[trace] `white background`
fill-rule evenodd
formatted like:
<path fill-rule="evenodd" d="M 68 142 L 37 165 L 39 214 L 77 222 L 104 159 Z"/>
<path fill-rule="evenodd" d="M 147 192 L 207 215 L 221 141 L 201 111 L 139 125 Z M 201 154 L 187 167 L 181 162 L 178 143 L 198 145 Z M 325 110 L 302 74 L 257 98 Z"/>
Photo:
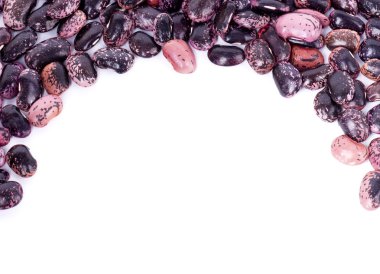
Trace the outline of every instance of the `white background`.
<path fill-rule="evenodd" d="M 316 92 L 304 90 L 292 99 L 281 98 L 270 75 L 259 76 L 246 63 L 233 68 L 217 67 L 208 61 L 205 53 L 197 52 L 198 69 L 193 75 L 181 75 L 174 72 L 162 55 L 149 61 L 138 58 L 132 70 L 124 75 L 99 70 L 99 78 L 95 86 L 85 89 L 74 86 L 64 94 L 64 112 L 44 129 L 34 129 L 31 137 L 24 140 L 13 140 L 12 144 L 20 142 L 27 144 L 38 161 L 38 173 L 28 180 L 12 177 L 23 184 L 25 194 L 22 202 L 18 207 L 0 213 L 0 273 L 115 273 L 145 274 L 158 273 L 172 274 L 273 273 L 369 273 L 377 270 L 380 222 L 380 212 L 367 212 L 359 205 L 358 192 L 361 180 L 371 168 L 368 163 L 355 167 L 345 166 L 334 160 L 330 152 L 331 141 L 342 133 L 338 125 L 323 122 L 314 114 L 313 101 Z"/>

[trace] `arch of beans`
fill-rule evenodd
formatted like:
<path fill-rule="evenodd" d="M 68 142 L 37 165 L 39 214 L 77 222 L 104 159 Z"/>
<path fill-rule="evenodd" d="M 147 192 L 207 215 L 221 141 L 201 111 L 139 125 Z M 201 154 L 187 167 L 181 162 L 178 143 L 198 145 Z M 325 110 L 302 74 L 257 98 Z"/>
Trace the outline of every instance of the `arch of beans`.
<path fill-rule="evenodd" d="M 313 90 L 321 90 L 315 96 L 314 107 L 318 117 L 327 122 L 337 121 L 345 134 L 333 140 L 331 151 L 336 159 L 347 165 L 358 165 L 369 159 L 375 170 L 366 174 L 360 187 L 359 198 L 364 208 L 371 210 L 380 207 L 380 138 L 374 139 L 368 147 L 363 144 L 372 132 L 380 135 L 380 105 L 374 107 L 366 114 L 362 111 L 367 103 L 380 101 L 380 0 L 116 0 L 48 0 L 35 10 L 37 0 L 0 0 L 5 28 L 0 28 L 1 63 L 0 90 L 1 106 L 6 99 L 8 104 L 2 107 L 0 114 L 0 148 L 8 145 L 12 137 L 24 138 L 30 135 L 33 127 L 44 127 L 61 112 L 63 105 L 60 95 L 68 89 L 72 82 L 84 87 L 92 86 L 97 78 L 97 69 L 111 69 L 118 73 L 125 73 L 132 67 L 136 56 L 148 59 L 162 52 L 177 73 L 193 73 L 197 67 L 193 49 L 207 51 L 209 60 L 219 66 L 235 66 L 247 60 L 250 66 L 259 74 L 272 73 L 280 94 L 285 97 L 291 97 L 297 94 L 302 87 Z M 0 149 L 0 166 L 7 164 L 13 172 L 22 177 L 34 176 L 38 164 L 27 147 L 21 144 L 13 146 L 6 154 L 3 148 Z M 10 179 L 10 173 L 0 168 L 0 209 L 7 209 L 18 205 L 23 195 L 22 185 Z M 107 46 L 98 50 L 91 56 L 86 52 L 97 44 L 102 38 Z M 367 87 L 356 79 L 360 73 L 375 82 Z M 50 39 L 37 43 L 38 33 L 49 32 L 54 33 Z M 326 63 L 320 51 L 325 45 L 331 52 Z M 321 30 L 329 26 L 331 30 L 324 38 Z M 216 45 L 219 38 L 232 45 Z M 67 39 L 75 37 L 72 44 Z M 364 63 L 360 67 L 360 58 Z"/>

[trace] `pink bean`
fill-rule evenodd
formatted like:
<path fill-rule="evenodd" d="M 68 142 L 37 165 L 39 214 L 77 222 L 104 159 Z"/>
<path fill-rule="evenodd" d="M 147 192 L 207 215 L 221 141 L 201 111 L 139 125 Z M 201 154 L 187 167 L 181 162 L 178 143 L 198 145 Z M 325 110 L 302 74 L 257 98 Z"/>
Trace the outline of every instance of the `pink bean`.
<path fill-rule="evenodd" d="M 60 97 L 55 95 L 48 95 L 41 98 L 34 103 L 31 107 L 28 113 L 28 119 L 33 126 L 38 127 L 43 127 L 47 125 L 52 119 L 59 115 L 62 110 L 63 105 L 62 101 Z"/>
<path fill-rule="evenodd" d="M 163 49 L 163 53 L 165 57 L 172 65 L 175 71 L 180 73 L 187 74 L 194 72 L 196 68 L 196 63 L 195 56 L 192 50 L 185 41 L 177 39 L 176 40 L 172 40 L 164 44 Z"/>

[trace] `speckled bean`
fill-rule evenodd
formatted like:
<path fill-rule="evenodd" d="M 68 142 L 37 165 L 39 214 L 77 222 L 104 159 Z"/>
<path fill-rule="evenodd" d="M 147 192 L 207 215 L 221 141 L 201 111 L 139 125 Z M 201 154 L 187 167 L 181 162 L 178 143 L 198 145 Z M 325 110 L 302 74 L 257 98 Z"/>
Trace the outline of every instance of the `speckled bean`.
<path fill-rule="evenodd" d="M 307 70 L 302 72 L 303 84 L 304 87 L 308 89 L 314 90 L 324 88 L 326 85 L 328 76 L 332 74 L 334 72 L 333 68 L 329 65 L 325 64 L 322 65 L 317 67 L 316 68 Z"/>
<path fill-rule="evenodd" d="M 23 111 L 27 112 L 30 108 L 32 104 L 42 97 L 44 91 L 39 73 L 37 71 L 29 69 L 24 69 L 26 70 L 22 71 L 18 79 L 18 88 L 19 92 L 16 101 L 17 107 Z"/>
<path fill-rule="evenodd" d="M 58 62 L 53 62 L 44 67 L 44 68 L 41 73 L 41 77 L 43 85 L 43 86 L 49 94 L 54 95 L 59 95 L 66 91 L 69 87 L 71 83 L 70 78 L 67 71 L 65 66 L 62 63 Z"/>
<path fill-rule="evenodd" d="M 47 9 L 47 14 L 50 18 L 57 19 L 62 19 L 68 17 L 74 13 L 78 10 L 80 4 L 80 0 L 52 0 L 52 2 L 49 6 L 48 11 Z"/>
<path fill-rule="evenodd" d="M 88 87 L 92 85 L 96 82 L 97 76 L 97 72 L 95 68 L 92 60 L 87 53 L 76 53 L 69 56 L 66 61 L 66 67 L 68 71 L 69 76 L 74 82 L 80 86 L 84 87 Z"/>
<path fill-rule="evenodd" d="M 358 80 L 354 80 L 354 85 L 355 89 L 354 96 L 352 100 L 344 104 L 344 108 L 352 108 L 358 110 L 362 110 L 365 106 L 367 102 L 366 95 L 366 90 L 365 86 L 362 82 Z"/>
<path fill-rule="evenodd" d="M 251 10 L 245 10 L 235 14 L 233 17 L 233 21 L 238 25 L 245 28 L 250 29 L 254 29 L 259 30 L 264 27 L 268 26 L 268 25 L 270 21 L 270 17 L 268 15 L 260 14 L 259 14 Z"/>
<path fill-rule="evenodd" d="M 359 196 L 360 202 L 363 207 L 368 210 L 373 210 L 377 209 L 380 205 L 380 172 L 378 171 L 369 171 L 365 176 L 362 181 L 359 192 Z"/>
<path fill-rule="evenodd" d="M 37 100 L 30 108 L 27 115 L 29 121 L 33 126 L 38 127 L 45 127 L 52 119 L 56 117 L 61 113 L 63 106 L 62 100 L 59 96 L 55 95 L 46 95 Z"/>
<path fill-rule="evenodd" d="M 380 134 L 380 105 L 377 105 L 370 109 L 367 114 L 367 118 L 371 132 L 376 134 Z"/>
<path fill-rule="evenodd" d="M 217 65 L 222 66 L 234 66 L 240 64 L 245 60 L 245 56 L 244 52 L 241 48 L 234 46 L 224 46 L 216 45 L 211 48 L 208 52 L 208 57 L 211 62 Z"/>
<path fill-rule="evenodd" d="M 102 24 L 96 21 L 92 21 L 84 26 L 83 27 L 76 36 L 74 40 L 74 47 L 76 51 L 86 51 L 90 49 L 96 45 L 100 40 L 103 34 L 103 32 L 104 28 Z"/>
<path fill-rule="evenodd" d="M 325 13 L 330 9 L 331 5 L 331 0 L 294 0 L 294 2 L 297 8 L 307 8 L 316 10 L 322 13 Z"/>
<path fill-rule="evenodd" d="M 82 0 L 79 8 L 85 13 L 88 19 L 93 20 L 91 19 L 96 19 L 99 15 L 101 10 L 103 9 L 109 4 L 110 0 Z"/>
<path fill-rule="evenodd" d="M 0 116 L 1 124 L 2 122 L 3 127 L 8 129 L 12 136 L 14 136 L 20 138 L 24 138 L 30 135 L 31 131 L 31 126 L 29 122 L 26 117 L 22 114 L 19 108 L 13 105 L 7 105 L 2 108 Z"/>
<path fill-rule="evenodd" d="M 288 98 L 294 96 L 299 91 L 302 86 L 302 77 L 300 73 L 297 68 L 290 63 L 286 62 L 281 62 L 274 67 L 273 72 L 273 77 L 276 85 L 279 91 L 282 96 Z"/>
<path fill-rule="evenodd" d="M 5 99 L 12 99 L 16 97 L 18 93 L 18 89 L 17 84 L 19 76 L 24 67 L 21 63 L 10 63 L 6 65 L 5 65 L 3 69 L 2 68 L 2 73 L 0 77 L 0 96 Z"/>
<path fill-rule="evenodd" d="M 328 33 L 325 39 L 326 46 L 327 46 L 329 50 L 333 50 L 335 48 L 340 47 L 344 47 L 348 49 L 355 54 L 358 50 L 360 45 L 360 37 L 358 33 L 354 31 L 346 29 L 337 29 Z"/>
<path fill-rule="evenodd" d="M 361 68 L 361 73 L 368 78 L 375 81 L 379 81 L 380 79 L 380 60 L 378 59 L 371 59 L 367 61 L 366 61 Z"/>
<path fill-rule="evenodd" d="M 75 36 L 86 23 L 87 18 L 84 12 L 79 10 L 76 11 L 76 12 L 69 17 L 62 21 L 61 22 L 58 27 L 57 32 L 58 36 L 66 39 Z"/>
<path fill-rule="evenodd" d="M 376 138 L 372 140 L 368 148 L 369 154 L 369 160 L 372 166 L 375 170 L 380 170 L 380 138 Z"/>
<path fill-rule="evenodd" d="M 173 23 L 172 19 L 170 15 L 166 13 L 160 13 L 156 18 L 154 22 L 154 32 L 153 30 L 154 39 L 157 44 L 162 46 L 162 45 L 170 40 L 171 40 L 172 36 L 173 28 Z"/>
<path fill-rule="evenodd" d="M 344 11 L 353 15 L 356 15 L 358 12 L 358 1 L 356 0 L 331 0 L 333 8 Z"/>
<path fill-rule="evenodd" d="M 353 54 L 347 49 L 343 47 L 340 47 L 336 48 L 330 53 L 329 58 L 329 64 L 336 70 L 344 71 L 348 73 L 351 77 L 355 78 L 359 75 L 360 71 L 360 66 L 358 62 L 355 58 Z"/>
<path fill-rule="evenodd" d="M 333 142 L 331 146 L 331 151 L 333 156 L 340 162 L 347 165 L 358 165 L 364 163 L 368 158 L 368 150 L 366 146 L 360 143 L 356 142 L 347 136 L 343 135 L 336 138 Z"/>
<path fill-rule="evenodd" d="M 12 181 L 8 181 L 6 182 L 2 182 L 0 185 L 0 209 L 3 210 L 12 208 L 16 206 L 21 202 L 23 195 L 23 191 L 22 187 L 19 183 Z"/>
<path fill-rule="evenodd" d="M 196 68 L 196 61 L 195 56 L 192 50 L 185 41 L 176 39 L 177 40 L 172 40 L 164 44 L 163 49 L 163 54 L 165 57 L 172 65 L 174 70 L 180 73 L 185 73 L 185 74 L 194 72 Z"/>
<path fill-rule="evenodd" d="M 270 26 L 269 27 L 262 31 L 260 31 L 260 38 L 264 39 L 269 45 L 272 51 L 272 52 L 276 59 L 276 62 L 285 62 L 289 61 L 291 53 L 291 46 L 289 42 L 285 41 L 277 35 L 276 31 L 275 31 L 274 27 Z"/>
<path fill-rule="evenodd" d="M 334 11 L 330 13 L 329 17 L 330 21 L 330 27 L 333 29 L 350 29 L 360 34 L 364 33 L 365 27 L 365 23 L 358 17 L 347 13 L 343 11 L 335 10 Z"/>
<path fill-rule="evenodd" d="M 341 115 L 338 120 L 340 126 L 345 134 L 355 141 L 359 142 L 363 142 L 369 137 L 370 131 L 369 124 L 366 116 L 363 112 L 353 109 L 347 109 Z"/>
<path fill-rule="evenodd" d="M 317 49 L 298 46 L 294 45 L 292 48 L 291 55 L 291 62 L 298 70 L 303 71 L 315 68 L 323 64 L 324 64 L 324 57 L 321 52 Z"/>
<path fill-rule="evenodd" d="M 37 35 L 35 31 L 31 30 L 26 30 L 19 33 L 6 45 L 4 47 L 1 51 L 1 60 L 5 62 L 12 62 L 17 60 L 18 59 L 30 49 L 34 46 L 37 41 Z"/>
<path fill-rule="evenodd" d="M 10 132 L 7 128 L 3 127 L 0 127 L 0 147 L 3 147 L 9 144 L 10 141 L 12 136 Z"/>
<path fill-rule="evenodd" d="M 3 21 L 6 26 L 14 30 L 21 30 L 27 27 L 27 19 L 31 10 L 33 9 L 36 4 L 37 0 L 4 0 L 3 13 Z"/>
<path fill-rule="evenodd" d="M 131 9 L 144 2 L 146 0 L 117 0 L 117 2 L 121 8 L 129 10 L 130 9 Z"/>
<path fill-rule="evenodd" d="M 186 11 L 188 16 L 192 21 L 197 22 L 206 22 L 213 18 L 215 15 L 218 8 L 220 4 L 220 0 L 210 0 L 206 1 L 202 0 L 188 0 L 188 5 Z"/>
<path fill-rule="evenodd" d="M 189 44 L 194 48 L 201 51 L 205 51 L 208 50 L 215 45 L 218 37 L 212 21 L 208 21 L 210 22 L 202 23 L 197 23 L 193 25 L 193 29 L 191 35 L 190 34 Z"/>
<path fill-rule="evenodd" d="M 104 33 L 104 42 L 109 46 L 115 47 L 119 47 L 123 46 L 127 42 L 135 27 L 134 21 L 131 15 L 125 13 L 120 11 L 116 11 L 118 12 L 113 13 L 108 24 L 106 29 Z"/>
<path fill-rule="evenodd" d="M 155 19 L 161 12 L 149 6 L 140 6 L 134 10 L 133 16 L 137 27 L 143 30 L 149 31 L 153 31 L 154 29 L 154 23 Z"/>
<path fill-rule="evenodd" d="M 19 176 L 27 178 L 33 176 L 37 170 L 37 162 L 30 152 L 29 148 L 24 145 L 15 145 L 7 152 L 6 157 L 6 161 L 9 167 Z"/>
<path fill-rule="evenodd" d="M 123 48 L 118 48 L 103 48 L 96 51 L 93 56 L 93 60 L 96 66 L 103 69 L 112 69 L 118 73 L 126 73 L 133 66 L 134 62 L 134 55 L 127 50 Z"/>
<path fill-rule="evenodd" d="M 47 11 L 49 7 L 50 3 L 51 2 L 47 2 L 44 4 L 39 8 L 33 11 L 28 18 L 28 19 L 27 23 L 29 27 L 37 32 L 41 32 L 42 33 L 47 32 L 51 30 L 57 26 L 59 22 L 59 19 L 53 19 L 48 16 L 47 15 Z"/>
<path fill-rule="evenodd" d="M 261 74 L 265 74 L 271 71 L 275 64 L 275 58 L 273 55 L 268 43 L 262 39 L 257 39 L 248 43 L 245 48 L 246 59 L 250 65 L 257 73 Z"/>
<path fill-rule="evenodd" d="M 129 45 L 132 52 L 138 56 L 145 58 L 150 58 L 160 53 L 161 49 L 162 48 L 158 45 L 157 45 L 153 38 L 146 33 L 139 31 L 134 33 L 133 33 L 129 39 Z"/>
<path fill-rule="evenodd" d="M 338 118 L 342 112 L 342 107 L 334 102 L 331 98 L 330 94 L 328 93 L 326 88 L 318 93 L 317 93 L 317 94 L 314 100 L 314 109 L 318 117 L 324 121 L 331 123 L 337 120 Z"/>

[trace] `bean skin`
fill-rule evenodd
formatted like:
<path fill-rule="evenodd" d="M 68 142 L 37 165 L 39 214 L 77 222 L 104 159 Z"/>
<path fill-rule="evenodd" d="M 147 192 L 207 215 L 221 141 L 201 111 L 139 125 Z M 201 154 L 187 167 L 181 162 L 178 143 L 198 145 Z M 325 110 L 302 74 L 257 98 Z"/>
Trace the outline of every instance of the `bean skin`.
<path fill-rule="evenodd" d="M 216 45 L 211 48 L 208 52 L 208 57 L 211 62 L 217 65 L 222 66 L 234 66 L 240 64 L 245 60 L 245 56 L 244 52 L 241 48 L 234 46 L 224 46 Z"/>
<path fill-rule="evenodd" d="M 157 45 L 153 38 L 146 33 L 139 31 L 131 35 L 130 39 L 129 40 L 129 45 L 132 52 L 138 56 L 145 58 L 150 58 L 160 53 L 161 49 L 162 48 L 158 45 Z"/>
<path fill-rule="evenodd" d="M 58 36 L 65 39 L 75 36 L 86 23 L 87 18 L 84 12 L 79 10 L 76 11 L 76 12 L 69 17 L 62 21 L 59 25 L 57 31 Z"/>
<path fill-rule="evenodd" d="M 321 23 L 323 27 L 328 27 L 330 24 L 330 22 L 329 18 L 325 15 L 315 10 L 309 9 L 298 9 L 293 12 L 300 13 L 311 15 L 317 18 Z"/>
<path fill-rule="evenodd" d="M 155 19 L 161 12 L 149 6 L 140 6 L 134 10 L 133 17 L 137 27 L 143 30 L 149 31 L 153 31 L 154 29 L 154 23 Z"/>
<path fill-rule="evenodd" d="M 100 49 L 93 54 L 93 60 L 96 66 L 103 69 L 112 69 L 120 74 L 125 73 L 130 70 L 134 63 L 134 56 L 127 50 L 123 48 L 118 48 L 104 48 Z"/>
<path fill-rule="evenodd" d="M 320 51 L 318 49 L 312 48 L 303 47 L 294 45 L 292 48 L 291 55 L 291 62 L 298 70 L 303 71 L 310 69 L 312 69 L 324 64 L 324 57 Z"/>
<path fill-rule="evenodd" d="M 90 49 L 96 45 L 100 40 L 102 36 L 104 28 L 101 23 L 94 21 L 89 23 L 82 27 L 82 28 L 76 36 L 74 42 L 74 47 L 76 51 L 86 51 Z"/>
<path fill-rule="evenodd" d="M 308 42 L 291 38 L 288 39 L 289 43 L 290 43 L 293 45 L 297 45 L 305 47 L 320 49 L 324 47 L 325 45 L 325 40 L 323 35 L 321 35 L 318 39 L 312 42 Z"/>
<path fill-rule="evenodd" d="M 0 96 L 5 99 L 12 99 L 16 97 L 18 93 L 18 88 L 17 84 L 19 77 L 20 73 L 24 70 L 24 66 L 20 63 L 10 63 L 6 65 L 5 65 L 2 71 L 2 73 L 0 77 Z"/>
<path fill-rule="evenodd" d="M 96 82 L 97 76 L 97 72 L 95 68 L 92 60 L 87 53 L 76 53 L 69 56 L 66 61 L 66 67 L 68 71 L 69 76 L 74 82 L 80 86 L 84 87 L 88 87 L 92 85 Z"/>
<path fill-rule="evenodd" d="M 329 0 L 294 0 L 295 4 L 297 8 L 307 8 L 316 10 L 322 13 L 325 13 L 330 9 L 331 5 L 331 1 Z"/>
<path fill-rule="evenodd" d="M 10 179 L 10 175 L 9 172 L 3 169 L 0 169 L 0 181 L 3 181 L 4 184 L 4 181 L 8 181 Z"/>
<path fill-rule="evenodd" d="M 56 117 L 61 113 L 63 106 L 62 100 L 59 96 L 55 95 L 46 95 L 37 100 L 30 108 L 27 115 L 29 121 L 33 126 L 38 127 L 45 127 L 52 119 Z"/>
<path fill-rule="evenodd" d="M 82 0 L 79 8 L 86 14 L 87 18 L 91 20 L 94 19 L 98 18 L 101 10 L 103 9 L 109 4 L 110 0 Z"/>
<path fill-rule="evenodd" d="M 51 18 L 56 19 L 62 19 L 68 17 L 74 13 L 78 10 L 80 4 L 80 0 L 53 0 L 49 7 L 47 11 L 47 15 Z"/>
<path fill-rule="evenodd" d="M 9 167 L 18 175 L 25 178 L 32 177 L 35 173 L 37 170 L 37 162 L 30 152 L 29 148 L 24 145 L 15 145 L 7 152 L 6 157 L 6 161 Z"/>
<path fill-rule="evenodd" d="M 356 0 L 332 0 L 332 5 L 335 9 L 344 11 L 353 15 L 356 15 L 358 12 L 358 1 Z"/>
<path fill-rule="evenodd" d="M 10 28 L 14 30 L 21 30 L 27 27 L 27 19 L 31 10 L 33 9 L 36 4 L 37 0 L 4 0 L 3 15 L 3 20 L 5 25 Z"/>
<path fill-rule="evenodd" d="M 174 70 L 180 73 L 185 74 L 193 73 L 196 68 L 196 61 L 195 56 L 192 50 L 184 40 L 172 40 L 164 44 L 163 49 L 163 54 L 166 59 L 170 62 Z"/>
<path fill-rule="evenodd" d="M 31 131 L 31 126 L 29 122 L 26 117 L 22 114 L 19 108 L 13 105 L 7 105 L 2 108 L 0 116 L 0 119 L 2 123 L 3 127 L 8 129 L 12 136 L 20 138 L 25 138 L 30 135 Z"/>
<path fill-rule="evenodd" d="M 172 14 L 173 26 L 173 39 L 178 39 L 188 41 L 190 35 L 191 27 L 191 21 L 181 12 L 179 12 L 173 15 Z"/>
<path fill-rule="evenodd" d="M 347 109 L 350 108 L 352 108 L 358 110 L 362 110 L 366 105 L 367 101 L 366 94 L 366 90 L 365 86 L 362 82 L 358 80 L 354 80 L 354 86 L 355 90 L 353 99 L 351 101 L 347 102 L 342 106 Z"/>
<path fill-rule="evenodd" d="M 108 46 L 115 47 L 119 47 L 123 46 L 127 42 L 135 27 L 134 21 L 131 16 L 120 11 L 116 11 L 118 12 L 113 13 L 111 17 L 107 27 L 104 33 L 104 41 Z"/>
<path fill-rule="evenodd" d="M 327 81 L 328 91 L 331 96 L 332 99 L 338 104 L 342 105 L 352 100 L 354 95 L 355 90 L 354 83 L 353 79 L 351 78 L 349 74 L 343 71 L 335 71 L 329 76 Z"/>
<path fill-rule="evenodd" d="M 300 73 L 297 68 L 290 63 L 286 62 L 281 62 L 274 67 L 273 72 L 273 77 L 276 85 L 280 93 L 283 97 L 288 98 L 294 96 L 299 91 L 302 86 L 302 77 Z"/>
<path fill-rule="evenodd" d="M 355 141 L 358 142 L 363 142 L 369 137 L 370 131 L 369 124 L 366 116 L 363 112 L 353 109 L 347 109 L 341 115 L 338 120 L 340 126 L 345 134 Z"/>
<path fill-rule="evenodd" d="M 59 95 L 66 91 L 70 86 L 71 82 L 71 81 L 65 66 L 62 63 L 58 62 L 53 62 L 44 67 L 44 68 L 41 73 L 41 77 L 43 85 L 43 86 L 46 90 L 48 94 L 55 95 Z"/>
<path fill-rule="evenodd" d="M 368 111 L 367 115 L 367 119 L 369 124 L 370 130 L 371 132 L 376 134 L 380 134 L 380 108 L 379 104 Z"/>
<path fill-rule="evenodd" d="M 318 117 L 324 121 L 331 123 L 337 120 L 340 115 L 341 115 L 342 111 L 342 107 L 334 102 L 331 97 L 326 88 L 318 93 L 317 94 L 314 100 L 314 109 Z"/>
<path fill-rule="evenodd" d="M 371 102 L 380 101 L 380 82 L 375 82 L 373 83 L 367 87 L 365 92 L 366 94 L 367 101 Z"/>
<path fill-rule="evenodd" d="M 226 42 L 230 44 L 234 44 L 243 45 L 257 38 L 257 34 L 256 30 L 249 30 L 247 29 L 234 26 L 231 26 L 227 32 L 226 34 L 222 35 L 222 39 Z"/>
<path fill-rule="evenodd" d="M 352 53 L 356 53 L 358 51 L 360 44 L 360 37 L 358 33 L 354 31 L 346 29 L 337 29 L 328 33 L 325 40 L 327 46 L 329 50 L 333 50 L 334 48 L 341 47 L 345 47 L 351 51 Z"/>
<path fill-rule="evenodd" d="M 362 34 L 364 32 L 365 28 L 365 24 L 360 18 L 347 13 L 343 11 L 336 10 L 332 12 L 331 12 L 329 16 L 330 22 L 330 27 L 333 29 L 350 29 L 358 33 L 358 34 Z"/>
<path fill-rule="evenodd" d="M 181 8 L 182 0 L 158 0 L 158 5 L 157 5 L 159 10 L 166 12 L 176 12 Z"/>
<path fill-rule="evenodd" d="M 305 70 L 307 71 L 302 72 L 303 84 L 304 87 L 308 89 L 314 90 L 324 88 L 326 85 L 328 76 L 332 74 L 334 72 L 333 68 L 330 65 L 324 64 L 320 66 L 313 69 Z"/>
<path fill-rule="evenodd" d="M 39 8 L 33 11 L 28 18 L 28 26 L 32 29 L 37 32 L 41 32 L 42 33 L 47 32 L 51 30 L 57 26 L 59 22 L 59 19 L 53 19 L 47 16 L 47 11 L 49 7 L 50 3 L 51 2 L 47 2 Z"/>
<path fill-rule="evenodd" d="M 121 8 L 129 10 L 130 9 L 131 9 L 144 2 L 144 0 L 117 0 L 117 2 Z"/>
<path fill-rule="evenodd" d="M 17 106 L 23 111 L 27 112 L 30 108 L 32 104 L 42 97 L 43 93 L 43 89 L 41 80 L 40 76 L 38 72 L 30 69 L 25 69 L 20 75 L 18 81 L 18 88 L 19 92 L 16 100 Z"/>
<path fill-rule="evenodd" d="M 191 35 L 190 34 L 189 44 L 194 48 L 201 51 L 206 51 L 208 50 L 215 45 L 218 37 L 215 29 L 211 20 L 210 22 L 202 23 L 197 23 L 193 25 L 193 29 Z"/>
<path fill-rule="evenodd" d="M 12 39 L 12 35 L 11 31 L 7 28 L 3 27 L 0 27 L 0 51 L 4 46 L 4 45 L 8 44 L 11 40 Z"/>
<path fill-rule="evenodd" d="M 10 132 L 7 128 L 3 127 L 0 127 L 0 147 L 3 147 L 9 144 L 10 141 L 12 136 Z"/>
<path fill-rule="evenodd" d="M 343 134 L 334 140 L 331 146 L 331 151 L 333 156 L 340 162 L 344 164 L 353 166 L 361 164 L 367 160 L 369 155 L 367 147 L 365 145 L 356 142 L 347 136 Z"/>
<path fill-rule="evenodd" d="M 289 42 L 285 41 L 278 36 L 274 28 L 275 27 L 270 26 L 265 30 L 261 31 L 259 35 L 262 39 L 266 40 L 270 47 L 274 56 L 275 56 L 277 62 L 286 62 L 290 59 L 291 51 L 291 47 Z"/>
<path fill-rule="evenodd" d="M 254 29 L 259 30 L 264 27 L 268 26 L 268 25 L 270 21 L 270 17 L 266 15 L 262 15 L 254 12 L 251 10 L 246 10 L 238 13 L 233 16 L 233 21 L 238 25 L 245 28 L 250 29 Z"/>
<path fill-rule="evenodd" d="M 367 21 L 365 29 L 367 37 L 368 38 L 373 38 L 379 40 L 380 40 L 380 18 L 371 18 Z"/>
<path fill-rule="evenodd" d="M 268 43 L 262 39 L 258 39 L 248 43 L 245 48 L 245 52 L 247 60 L 250 65 L 257 73 L 261 74 L 265 74 L 271 71 L 275 64 L 275 58 L 273 55 Z"/>
<path fill-rule="evenodd" d="M 2 61 L 7 62 L 12 62 L 17 60 L 18 59 L 30 49 L 34 46 L 37 41 L 37 35 L 35 31 L 31 30 L 26 30 L 19 33 L 2 49 L 1 53 L 1 57 Z"/>
<path fill-rule="evenodd" d="M 379 17 L 380 15 L 380 2 L 377 0 L 359 0 L 358 3 L 358 8 L 362 15 L 363 15 L 368 18 L 371 17 Z"/>
<path fill-rule="evenodd" d="M 206 22 L 213 18 L 220 4 L 220 0 L 210 0 L 206 1 L 202 0 L 188 0 L 187 14 L 190 19 L 194 22 L 199 22 L 197 23 Z"/>
<path fill-rule="evenodd" d="M 8 181 L 10 182 L 2 182 L 0 185 L 0 209 L 3 210 L 12 208 L 16 206 L 21 202 L 23 195 L 23 191 L 22 187 L 19 183 L 12 181 Z"/>
<path fill-rule="evenodd" d="M 369 154 L 369 160 L 373 168 L 378 171 L 379 169 L 380 171 L 380 138 L 376 138 L 372 140 L 368 148 Z"/>
<path fill-rule="evenodd" d="M 280 2 L 281 1 L 273 0 L 251 0 L 251 7 L 256 10 L 259 10 L 264 12 L 273 13 L 284 13 L 288 12 L 292 10 L 292 8 L 289 4 Z"/>
<path fill-rule="evenodd" d="M 224 3 L 223 4 L 219 10 L 214 20 L 215 27 L 216 31 L 219 35 L 225 34 L 227 31 L 236 9 L 236 4 L 230 1 L 228 1 Z"/>
<path fill-rule="evenodd" d="M 379 59 L 380 57 L 380 41 L 373 39 L 369 38 L 371 39 L 367 39 L 362 42 L 359 49 L 358 54 L 361 60 L 365 62 L 371 59 Z"/>
<path fill-rule="evenodd" d="M 173 23 L 172 19 L 169 14 L 164 13 L 160 13 L 156 18 L 154 22 L 154 30 L 153 35 L 154 33 L 154 39 L 157 44 L 162 46 L 162 45 L 170 40 L 171 40 L 172 36 L 173 28 Z"/>
<path fill-rule="evenodd" d="M 347 49 L 343 47 L 339 47 L 337 48 L 336 48 L 330 53 L 329 58 L 329 62 L 332 67 L 336 70 L 339 70 L 347 72 L 351 77 L 355 78 L 359 75 L 360 71 L 360 66 L 358 62 L 355 58 L 353 54 Z"/>
<path fill-rule="evenodd" d="M 366 61 L 361 68 L 361 73 L 368 78 L 375 81 L 379 81 L 380 79 L 380 60 L 378 59 L 371 59 L 367 61 Z"/>
<path fill-rule="evenodd" d="M 377 209 L 380 205 L 380 172 L 376 171 L 369 171 L 365 176 L 362 181 L 359 192 L 359 196 L 361 205 L 366 209 L 371 211 Z"/>
<path fill-rule="evenodd" d="M 120 8 L 117 2 L 116 2 L 109 5 L 105 8 L 100 11 L 99 20 L 103 25 L 104 26 L 106 27 L 112 14 L 117 11 L 121 9 Z M 137 8 L 134 11 L 135 13 L 138 8 Z"/>

